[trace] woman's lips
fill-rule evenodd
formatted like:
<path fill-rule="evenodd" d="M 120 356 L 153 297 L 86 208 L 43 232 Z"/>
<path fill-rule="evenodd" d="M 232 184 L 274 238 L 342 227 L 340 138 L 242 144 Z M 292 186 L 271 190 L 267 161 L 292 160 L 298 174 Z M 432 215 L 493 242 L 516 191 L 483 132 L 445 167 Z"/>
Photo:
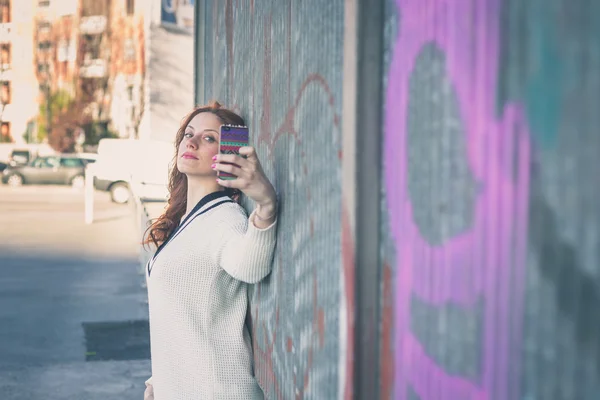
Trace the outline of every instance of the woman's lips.
<path fill-rule="evenodd" d="M 198 160 L 198 158 L 192 154 L 187 152 L 185 153 L 181 156 L 181 157 L 185 159 L 191 159 Z"/>

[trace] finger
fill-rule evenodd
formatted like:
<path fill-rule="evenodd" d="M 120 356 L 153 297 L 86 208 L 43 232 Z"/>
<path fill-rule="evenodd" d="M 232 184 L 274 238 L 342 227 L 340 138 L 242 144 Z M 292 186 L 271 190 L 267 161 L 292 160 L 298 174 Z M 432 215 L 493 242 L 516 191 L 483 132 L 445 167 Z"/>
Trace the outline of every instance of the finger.
<path fill-rule="evenodd" d="M 243 168 L 247 166 L 248 162 L 248 160 L 236 154 L 217 154 L 214 158 L 213 156 L 213 161 L 218 162 L 224 162 L 229 163 L 236 164 Z"/>
<path fill-rule="evenodd" d="M 248 159 L 258 159 L 255 148 L 251 146 L 244 146 L 239 149 L 239 151 L 240 155 L 244 156 Z"/>
<path fill-rule="evenodd" d="M 237 177 L 241 175 L 242 171 L 242 169 L 238 166 L 233 164 L 223 163 L 216 163 L 212 165 L 213 170 L 229 173 L 236 176 Z"/>
<path fill-rule="evenodd" d="M 228 188 L 239 189 L 242 187 L 241 181 L 238 177 L 238 179 L 230 179 L 232 180 L 217 178 L 216 181 L 220 186 Z"/>

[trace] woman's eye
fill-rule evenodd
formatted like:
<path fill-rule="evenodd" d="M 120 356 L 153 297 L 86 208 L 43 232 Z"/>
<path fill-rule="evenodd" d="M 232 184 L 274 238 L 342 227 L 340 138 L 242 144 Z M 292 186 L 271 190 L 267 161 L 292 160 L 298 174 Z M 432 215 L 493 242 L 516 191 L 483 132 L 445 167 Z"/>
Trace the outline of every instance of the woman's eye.
<path fill-rule="evenodd" d="M 204 139 L 209 143 L 214 143 L 215 141 L 215 139 L 214 138 L 210 136 L 206 136 Z"/>
<path fill-rule="evenodd" d="M 187 131 L 184 135 L 185 138 L 190 138 L 194 135 L 192 133 L 188 132 Z"/>

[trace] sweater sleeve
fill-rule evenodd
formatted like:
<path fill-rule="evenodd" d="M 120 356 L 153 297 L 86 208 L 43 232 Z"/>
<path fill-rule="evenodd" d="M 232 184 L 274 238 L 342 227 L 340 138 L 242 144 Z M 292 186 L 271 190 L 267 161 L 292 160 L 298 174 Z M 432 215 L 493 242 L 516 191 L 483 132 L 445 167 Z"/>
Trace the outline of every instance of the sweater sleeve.
<path fill-rule="evenodd" d="M 215 239 L 218 240 L 212 248 L 215 249 L 213 260 L 231 276 L 236 279 L 251 284 L 259 282 L 270 273 L 276 240 L 276 232 L 277 220 L 267 228 L 259 229 L 254 224 L 254 211 L 248 218 L 241 211 L 234 214 L 229 214 L 226 220 L 221 221 L 221 229 Z"/>

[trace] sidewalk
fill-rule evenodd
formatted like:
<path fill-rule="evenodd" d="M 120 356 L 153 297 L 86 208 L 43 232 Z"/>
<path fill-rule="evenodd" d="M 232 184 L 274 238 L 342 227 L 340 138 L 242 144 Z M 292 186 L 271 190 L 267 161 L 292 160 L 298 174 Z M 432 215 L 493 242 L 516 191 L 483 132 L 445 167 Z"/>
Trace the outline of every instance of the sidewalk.
<path fill-rule="evenodd" d="M 112 203 L 107 193 L 95 193 L 96 220 L 88 226 L 84 221 L 83 193 L 67 187 L 42 186 L 17 188 L 0 186 L 0 225 L 7 229 L 0 230 L 0 292 L 3 298 L 0 313 L 0 391 L 2 400 L 133 400 L 143 398 L 144 382 L 150 374 L 147 293 L 139 284 L 138 265 L 139 237 L 130 208 Z"/>

